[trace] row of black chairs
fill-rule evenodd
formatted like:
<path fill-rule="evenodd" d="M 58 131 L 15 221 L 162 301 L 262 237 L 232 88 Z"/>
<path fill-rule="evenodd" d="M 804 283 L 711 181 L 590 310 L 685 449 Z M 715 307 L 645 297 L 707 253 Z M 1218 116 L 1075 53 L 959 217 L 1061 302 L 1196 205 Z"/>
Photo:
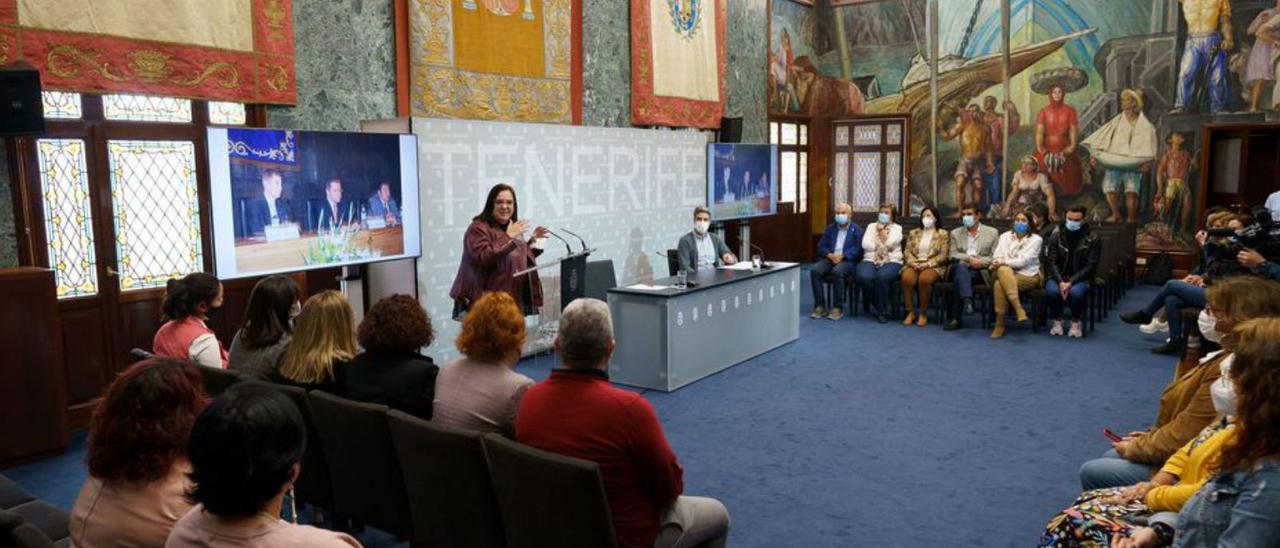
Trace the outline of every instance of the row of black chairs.
<path fill-rule="evenodd" d="M 1086 334 L 1096 329 L 1096 323 L 1105 319 L 1127 290 L 1136 283 L 1135 266 L 1137 225 L 1126 223 L 1091 223 L 1091 230 L 1099 235 L 1102 246 L 1099 264 L 1086 299 L 1088 309 L 1083 316 Z M 958 308 L 955 285 L 950 279 L 937 281 L 934 286 L 934 297 L 927 312 L 938 323 L 947 322 Z M 1033 332 L 1037 332 L 1048 323 L 1047 295 L 1043 286 L 1020 293 L 1030 312 Z M 974 287 L 975 308 L 980 312 L 983 328 L 991 328 L 994 323 L 994 302 L 990 286 L 978 282 Z M 845 304 L 849 315 L 857 317 L 860 309 L 867 310 L 870 306 L 870 296 L 850 277 L 844 280 L 847 298 Z M 905 312 L 901 294 L 900 281 L 895 280 L 891 288 L 891 316 L 901 317 Z M 1012 220 L 996 220 L 986 223 L 1002 233 L 1012 228 Z M 827 283 L 828 298 L 831 289 Z"/>
<path fill-rule="evenodd" d="M 615 546 L 614 531 L 598 466 L 593 462 L 552 454 L 495 435 L 445 428 L 382 405 L 353 401 L 324 392 L 245 378 L 230 371 L 199 366 L 206 392 L 214 397 L 239 382 L 260 383 L 288 396 L 298 407 L 309 431 L 301 475 L 293 486 L 296 501 L 380 529 L 417 547 L 476 547 Z M 131 353 L 139 359 L 150 354 L 137 349 Z"/>

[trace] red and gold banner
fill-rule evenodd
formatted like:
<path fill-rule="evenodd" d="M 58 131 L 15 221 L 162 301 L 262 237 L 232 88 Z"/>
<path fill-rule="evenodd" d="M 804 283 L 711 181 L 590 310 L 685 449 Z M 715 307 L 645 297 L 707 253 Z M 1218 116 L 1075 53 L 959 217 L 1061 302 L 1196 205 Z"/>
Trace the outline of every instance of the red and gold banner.
<path fill-rule="evenodd" d="M 95 0 L 91 2 L 49 2 L 45 0 L 0 0 L 0 64 L 23 60 L 39 68 L 43 87 L 56 90 L 96 93 L 139 93 L 249 103 L 294 104 L 296 92 L 291 0 Z"/>
<path fill-rule="evenodd" d="M 632 123 L 639 125 L 657 125 L 706 128 L 718 128 L 723 115 L 726 95 L 726 28 L 727 20 L 725 0 L 631 0 Z"/>

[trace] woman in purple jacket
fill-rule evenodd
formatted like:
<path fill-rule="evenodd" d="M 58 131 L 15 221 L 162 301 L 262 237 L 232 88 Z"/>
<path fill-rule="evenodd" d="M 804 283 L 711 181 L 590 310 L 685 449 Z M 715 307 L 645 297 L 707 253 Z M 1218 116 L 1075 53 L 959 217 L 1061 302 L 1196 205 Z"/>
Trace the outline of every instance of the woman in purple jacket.
<path fill-rule="evenodd" d="M 524 233 L 529 229 L 529 223 L 518 218 L 518 202 L 513 188 L 506 184 L 497 184 L 489 191 L 483 211 L 473 219 L 464 236 L 464 251 L 450 295 L 455 301 L 453 317 L 459 320 L 463 317 L 473 301 L 486 291 L 503 291 L 509 293 L 521 307 L 524 315 L 533 315 L 542 304 L 542 290 L 536 270 L 517 277 L 515 273 L 533 266 L 542 251 L 537 241 L 546 237 L 548 230 L 541 225 L 534 228 L 530 239 L 526 240 Z"/>

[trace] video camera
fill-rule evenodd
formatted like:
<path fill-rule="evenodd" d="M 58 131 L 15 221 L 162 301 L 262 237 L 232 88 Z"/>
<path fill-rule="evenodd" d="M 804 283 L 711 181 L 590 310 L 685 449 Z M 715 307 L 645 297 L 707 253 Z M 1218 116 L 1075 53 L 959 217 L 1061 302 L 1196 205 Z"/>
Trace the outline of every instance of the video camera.
<path fill-rule="evenodd" d="M 1206 233 L 1211 237 L 1224 237 L 1228 239 L 1227 252 L 1234 256 L 1235 252 L 1245 248 L 1256 250 L 1268 261 L 1280 262 L 1280 224 L 1273 220 L 1270 211 L 1263 206 L 1259 206 L 1253 210 L 1254 222 L 1238 231 L 1229 228 L 1209 229 Z"/>

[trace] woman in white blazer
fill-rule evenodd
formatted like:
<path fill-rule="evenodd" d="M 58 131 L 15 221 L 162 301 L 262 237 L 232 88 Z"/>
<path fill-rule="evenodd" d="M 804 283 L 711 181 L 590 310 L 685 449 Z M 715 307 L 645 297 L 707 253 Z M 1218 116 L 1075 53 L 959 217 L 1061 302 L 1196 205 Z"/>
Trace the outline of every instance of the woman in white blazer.
<path fill-rule="evenodd" d="M 995 309 L 995 326 L 990 336 L 993 340 L 1001 338 L 1005 332 L 1004 319 L 1008 308 L 1012 306 L 1017 322 L 1025 322 L 1028 318 L 1020 300 L 1019 292 L 1042 286 L 1043 280 L 1040 270 L 1040 253 L 1042 246 L 1042 240 L 1032 219 L 1025 213 L 1018 213 L 1014 219 L 1014 229 L 1000 236 L 990 268 L 994 272 L 996 280 L 992 289 Z"/>

